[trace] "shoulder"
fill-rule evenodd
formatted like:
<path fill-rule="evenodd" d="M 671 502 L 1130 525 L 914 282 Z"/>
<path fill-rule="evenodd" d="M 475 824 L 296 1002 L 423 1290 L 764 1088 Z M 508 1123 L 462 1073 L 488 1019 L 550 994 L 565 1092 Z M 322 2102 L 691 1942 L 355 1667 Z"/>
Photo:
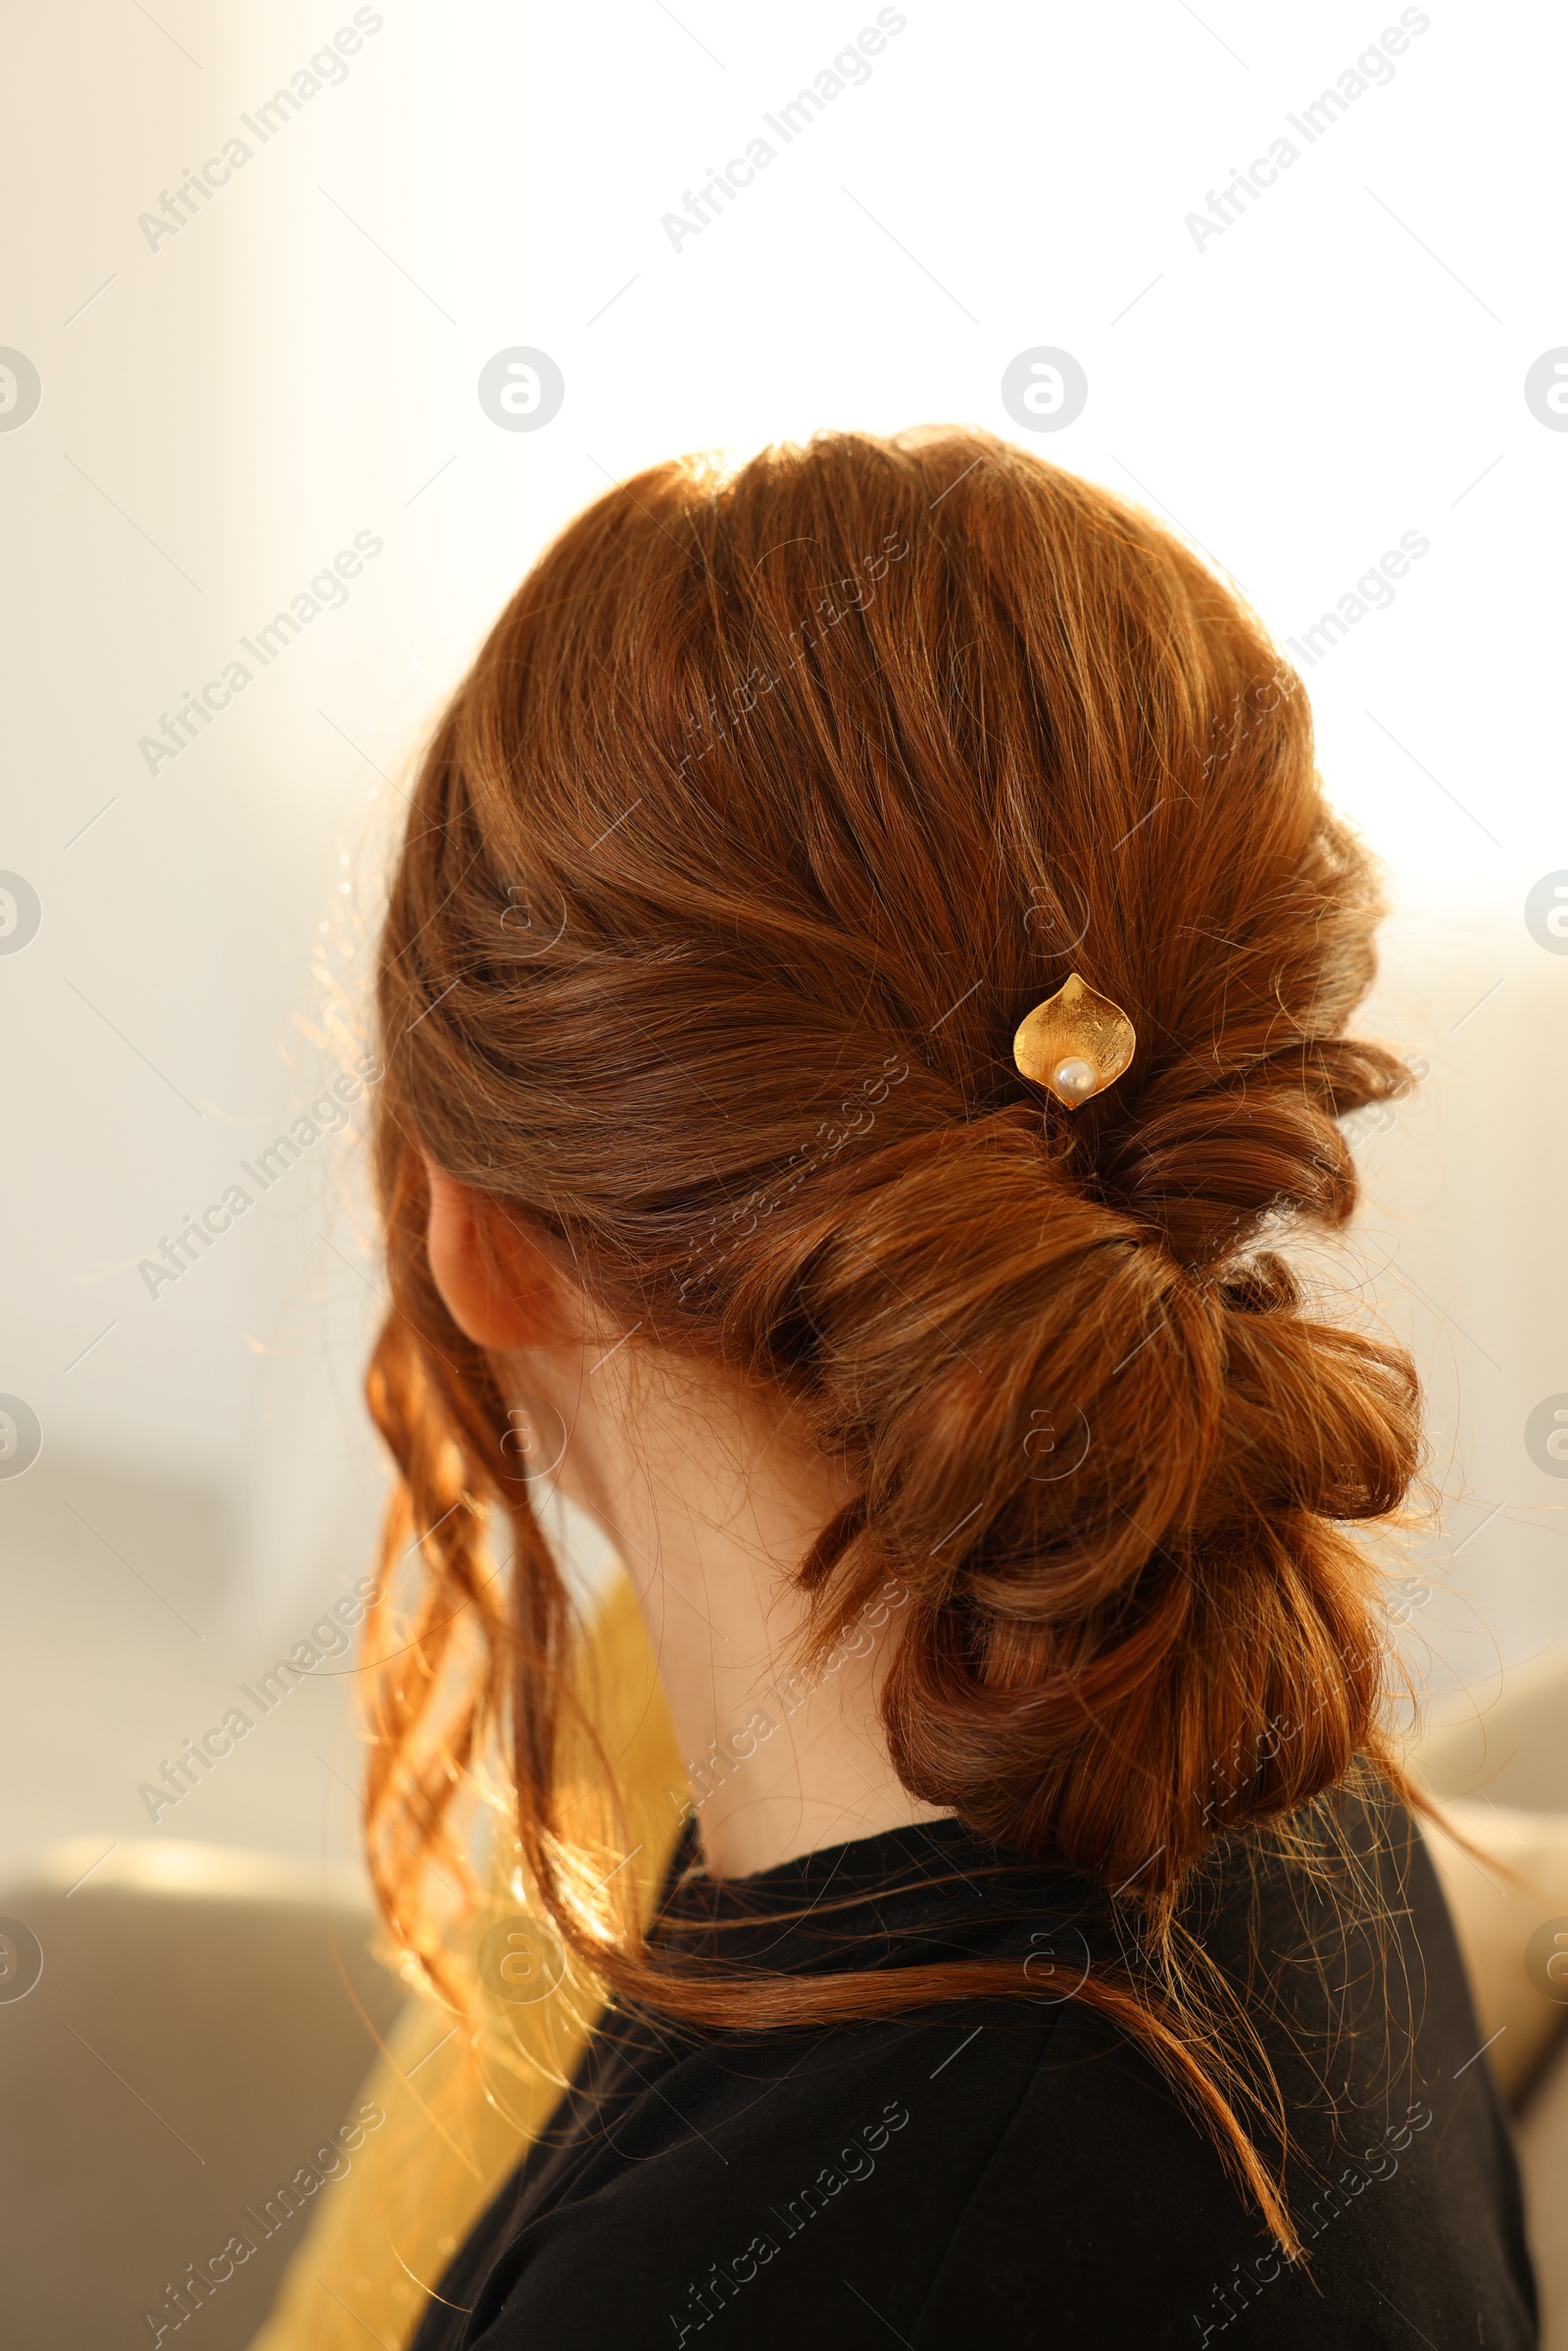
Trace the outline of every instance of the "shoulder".
<path fill-rule="evenodd" d="M 1244 1850 L 1225 1857 L 1195 1899 L 1189 1930 L 1253 2019 L 1264 2076 L 1276 2083 L 1289 2131 L 1288 2202 L 1308 2259 L 1291 2265 L 1227 2175 L 1214 2144 L 1144 2052 L 1085 2004 L 1068 2004 L 961 2219 L 912 2339 L 922 2349 L 972 2335 L 1028 2347 L 1076 2339 L 1204 2346 L 1224 2335 L 1287 2350 L 1409 2342 L 1413 2326 L 1435 2340 L 1470 2339 L 1513 2348 L 1536 2342 L 1534 2301 L 1514 2168 L 1435 1873 L 1406 1814 L 1352 1795 L 1339 1806 L 1340 1866 L 1324 1868 Z"/>
<path fill-rule="evenodd" d="M 541 2174 L 535 2219 L 527 2211 L 481 2286 L 466 2342 L 500 2347 L 536 2341 L 691 2344 L 720 2315 L 753 2349 L 858 2338 L 866 2305 L 906 2334 L 934 2284 L 942 2259 L 1033 2081 L 1054 2019 L 988 2006 L 904 2024 L 847 2026 L 816 2035 L 729 2036 L 664 2062 L 625 2041 L 627 2092 L 566 2126 L 556 2171 Z M 732 2339 L 721 2327 L 703 2341 Z"/>

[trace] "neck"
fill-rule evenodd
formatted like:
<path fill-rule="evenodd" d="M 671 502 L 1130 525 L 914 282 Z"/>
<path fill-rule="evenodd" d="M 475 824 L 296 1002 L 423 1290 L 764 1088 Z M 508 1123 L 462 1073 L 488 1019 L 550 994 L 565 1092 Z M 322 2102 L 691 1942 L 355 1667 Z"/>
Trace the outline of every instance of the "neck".
<path fill-rule="evenodd" d="M 810 1612 L 797 1574 L 816 1536 L 852 1494 L 844 1473 L 804 1439 L 784 1402 L 690 1365 L 650 1367 L 618 1358 L 579 1384 L 564 1484 L 614 1543 L 638 1593 L 677 1739 L 688 1763 L 705 1863 L 714 1877 L 746 1876 L 819 1848 L 943 1815 L 905 1791 L 889 1760 L 877 1711 L 879 1690 L 902 1631 L 905 1587 L 895 1583 L 843 1631 L 821 1666 L 801 1665 L 801 1640 Z"/>

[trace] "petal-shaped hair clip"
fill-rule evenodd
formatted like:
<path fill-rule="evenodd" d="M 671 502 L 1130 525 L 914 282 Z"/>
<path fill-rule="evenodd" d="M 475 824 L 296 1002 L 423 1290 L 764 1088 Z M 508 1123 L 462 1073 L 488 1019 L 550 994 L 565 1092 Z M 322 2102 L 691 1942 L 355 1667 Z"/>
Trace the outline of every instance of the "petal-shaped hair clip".
<path fill-rule="evenodd" d="M 1117 1004 L 1092 988 L 1075 971 L 1054 995 L 1032 1009 L 1015 1031 L 1012 1055 L 1021 1074 L 1032 1083 L 1045 1087 L 1066 1107 L 1075 1108 L 1111 1086 L 1130 1065 L 1137 1046 L 1136 1032 L 1130 1018 Z"/>

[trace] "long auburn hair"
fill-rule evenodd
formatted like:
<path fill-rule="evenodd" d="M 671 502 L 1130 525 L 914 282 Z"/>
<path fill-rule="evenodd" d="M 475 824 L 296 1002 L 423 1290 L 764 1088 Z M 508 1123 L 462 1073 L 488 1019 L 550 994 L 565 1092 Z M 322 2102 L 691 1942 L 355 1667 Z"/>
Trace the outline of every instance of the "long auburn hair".
<path fill-rule="evenodd" d="M 909 1592 L 882 1701 L 887 1743 L 902 1784 L 1004 1850 L 1081 1872 L 1135 1928 L 1136 1965 L 1089 1974 L 1076 1993 L 1139 2039 L 1190 2100 L 1291 2251 L 1282 2180 L 1241 2117 L 1267 2102 L 1170 1957 L 1181 1894 L 1217 1837 L 1278 1833 L 1361 1764 L 1403 1788 L 1385 1731 L 1375 1568 L 1347 1524 L 1396 1513 L 1417 1466 L 1417 1385 L 1406 1357 L 1375 1337 L 1315 1317 L 1275 1243 L 1291 1225 L 1344 1226 L 1356 1187 L 1340 1118 L 1408 1084 L 1392 1053 L 1344 1032 L 1371 978 L 1378 896 L 1365 855 L 1320 795 L 1306 694 L 1234 593 L 1157 523 L 1109 495 L 981 432 L 947 428 L 771 448 L 734 471 L 699 460 L 659 465 L 598 499 L 530 570 L 440 719 L 418 775 L 379 949 L 376 1158 L 391 1300 L 367 1391 L 400 1473 L 368 1651 L 379 1667 L 366 1804 L 372 1876 L 393 1936 L 440 1984 L 442 1933 L 425 1907 L 428 1867 L 463 1862 L 453 1804 L 489 1742 L 504 1738 L 528 1897 L 611 1994 L 699 2024 L 765 2028 L 888 2015 L 946 1998 L 1021 1991 L 1016 1966 L 981 1962 L 794 1979 L 706 1973 L 648 1939 L 632 1900 L 585 1893 L 559 1787 L 575 1620 L 518 1463 L 499 1369 L 452 1322 L 430 1278 L 424 1158 L 514 1209 L 627 1330 L 774 1384 L 852 1473 L 857 1494 L 804 1562 L 818 1655 L 895 1574 Z M 1018 1076 L 1012 1031 L 1075 968 L 1133 1017 L 1137 1058 L 1113 1089 L 1069 1113 Z M 393 1630 L 390 1574 L 414 1537 L 424 1574 L 409 1626 Z M 509 1584 L 484 1551 L 492 1512 L 511 1525 Z"/>

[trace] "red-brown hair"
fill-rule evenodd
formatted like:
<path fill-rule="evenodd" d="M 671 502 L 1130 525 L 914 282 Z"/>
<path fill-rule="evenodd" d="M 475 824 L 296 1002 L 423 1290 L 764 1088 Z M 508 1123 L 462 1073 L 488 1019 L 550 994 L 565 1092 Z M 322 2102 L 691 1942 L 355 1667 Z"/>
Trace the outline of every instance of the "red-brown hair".
<path fill-rule="evenodd" d="M 419 1891 L 465 1768 L 504 1722 L 533 1896 L 612 1991 L 687 2017 L 745 2027 L 837 2019 L 1019 1984 L 1001 1964 L 722 1984 L 651 1954 L 633 1916 L 591 1935 L 563 1883 L 556 1759 L 573 1620 L 516 1467 L 497 1367 L 453 1325 L 430 1279 L 423 1152 L 552 1238 L 606 1311 L 662 1347 L 704 1354 L 785 1392 L 857 1488 L 803 1568 L 822 1647 L 896 1573 L 910 1592 L 883 1704 L 889 1750 L 904 1786 L 1008 1851 L 1066 1866 L 1138 1906 L 1140 1947 L 1157 1954 L 1189 1874 L 1216 1837 L 1286 1822 L 1366 1758 L 1398 1784 L 1379 1721 L 1384 1660 L 1371 1565 L 1345 1524 L 1395 1512 L 1417 1461 L 1415 1379 L 1396 1349 L 1311 1315 L 1273 1240 L 1295 1221 L 1343 1226 L 1356 1191 L 1340 1118 L 1408 1082 L 1391 1053 L 1344 1034 L 1371 976 L 1378 902 L 1365 856 L 1320 796 L 1306 695 L 1234 593 L 1149 516 L 989 435 L 953 429 L 770 449 L 737 470 L 669 463 L 600 498 L 534 565 L 445 711 L 422 764 L 381 941 L 377 1163 L 392 1303 L 368 1378 L 371 1408 L 403 1475 L 386 1558 L 421 1531 L 425 1582 L 411 1641 L 383 1664 L 368 1792 L 372 1866 L 393 1932 L 437 1966 Z M 1024 1082 L 1009 1053 L 1018 1020 L 1076 969 L 1132 1015 L 1137 1058 L 1110 1092 L 1070 1112 Z M 1239 2119 L 1226 2059 L 1194 2047 L 1178 1985 L 1092 1973 L 1083 1985 L 1181 2082 L 1293 2247 L 1279 2196 Z M 455 1715 L 438 1707 L 458 1621 L 480 1630 L 483 1654 Z M 481 1546 L 494 1504 L 514 1534 L 510 1597 L 500 1600 Z"/>

